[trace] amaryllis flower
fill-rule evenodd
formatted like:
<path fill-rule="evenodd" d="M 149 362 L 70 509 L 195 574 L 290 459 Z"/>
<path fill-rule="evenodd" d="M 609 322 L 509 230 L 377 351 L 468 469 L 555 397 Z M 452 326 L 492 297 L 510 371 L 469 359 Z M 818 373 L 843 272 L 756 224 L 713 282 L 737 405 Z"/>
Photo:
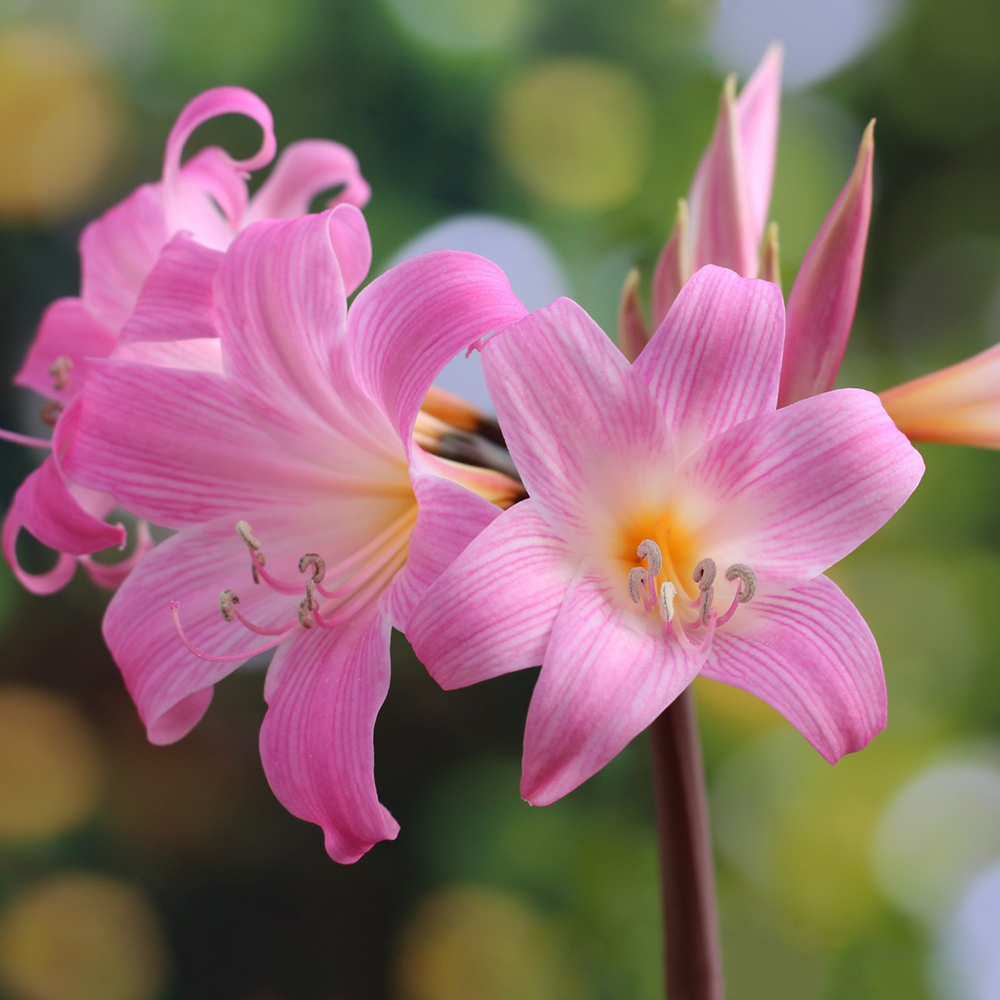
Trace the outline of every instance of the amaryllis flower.
<path fill-rule="evenodd" d="M 660 714 L 697 674 L 751 691 L 779 709 L 830 762 L 865 745 L 886 723 L 884 676 L 876 643 L 857 609 L 822 572 L 879 528 L 906 499 L 922 475 L 923 463 L 871 393 L 850 389 L 822 394 L 776 410 L 782 347 L 783 305 L 777 287 L 709 266 L 688 281 L 660 328 L 632 367 L 578 305 L 561 299 L 495 335 L 483 347 L 483 365 L 502 429 L 530 497 L 500 515 L 426 592 L 406 631 L 416 651 L 441 686 L 454 688 L 541 663 L 525 731 L 522 795 L 535 805 L 552 802 L 592 775 Z"/>
<path fill-rule="evenodd" d="M 47 399 L 44 414 L 52 424 L 82 388 L 89 358 L 107 357 L 114 349 L 147 281 L 158 264 L 169 275 L 202 267 L 205 252 L 223 250 L 242 227 L 261 218 L 290 218 L 308 211 L 312 198 L 326 190 L 340 187 L 331 204 L 365 205 L 371 192 L 351 151 L 336 142 L 309 140 L 289 145 L 253 199 L 248 197 L 247 176 L 273 159 L 276 146 L 270 110 L 257 96 L 241 88 L 222 87 L 201 94 L 182 111 L 167 140 L 162 181 L 142 186 L 87 227 L 80 238 L 81 296 L 59 299 L 47 309 L 15 383 L 32 388 Z M 59 459 L 70 432 L 71 418 L 62 427 L 49 457 L 21 486 L 3 523 L 3 551 L 19 580 L 30 590 L 43 594 L 59 589 L 72 577 L 78 557 L 93 579 L 113 587 L 135 562 L 134 558 L 114 566 L 95 563 L 87 554 L 125 544 L 124 528 L 103 521 L 114 505 L 107 496 L 67 481 Z M 180 162 L 185 144 L 197 127 L 212 118 L 233 113 L 248 116 L 259 124 L 264 136 L 258 153 L 241 162 L 215 146 L 203 150 L 186 163 Z M 16 538 L 22 526 L 61 554 L 55 567 L 44 575 L 26 573 L 17 561 Z M 0 431 L 0 438 L 48 448 L 49 442 Z M 144 530 L 140 529 L 137 556 L 148 547 Z M 169 243 L 170 260 L 162 260 Z"/>
<path fill-rule="evenodd" d="M 238 236 L 217 267 L 212 308 L 221 350 L 221 371 L 132 360 L 128 344 L 119 355 L 93 363 L 64 466 L 74 480 L 108 492 L 125 508 L 177 531 L 141 562 L 117 592 L 107 611 L 103 632 L 153 742 L 166 744 L 185 735 L 206 711 L 216 683 L 254 654 L 275 649 L 264 689 L 269 708 L 260 734 L 263 763 L 274 792 L 292 813 L 322 826 L 330 856 L 348 863 L 398 829 L 377 798 L 373 773 L 373 725 L 388 686 L 390 626 L 405 626 L 416 597 L 500 511 L 522 494 L 520 484 L 497 472 L 465 466 L 427 451 L 443 441 L 435 418 L 419 411 L 432 380 L 452 357 L 478 338 L 526 313 L 497 266 L 473 255 L 443 252 L 410 260 L 370 283 L 347 312 L 345 272 L 371 255 L 359 212 L 343 206 L 321 215 L 253 225 Z M 169 355 L 190 345 L 168 339 L 150 344 Z"/>
<path fill-rule="evenodd" d="M 775 239 L 763 241 L 775 166 L 780 94 L 781 48 L 772 46 L 737 98 L 732 77 L 725 85 L 714 135 L 699 164 L 688 198 L 681 203 L 675 228 L 657 262 L 652 285 L 653 330 L 657 328 L 685 282 L 701 267 L 710 264 L 728 267 L 745 277 L 763 277 L 780 284 Z M 849 336 L 857 303 L 872 203 L 873 124 L 864 133 L 853 172 L 806 254 L 788 298 L 779 406 L 832 388 Z M 638 275 L 633 275 L 623 292 L 618 341 L 627 357 L 634 360 L 649 337 L 637 295 Z"/>

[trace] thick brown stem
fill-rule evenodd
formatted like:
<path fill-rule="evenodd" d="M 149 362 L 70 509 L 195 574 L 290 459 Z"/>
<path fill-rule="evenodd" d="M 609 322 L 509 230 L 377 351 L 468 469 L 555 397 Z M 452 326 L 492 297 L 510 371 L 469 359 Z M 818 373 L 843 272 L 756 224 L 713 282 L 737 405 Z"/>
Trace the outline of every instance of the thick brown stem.
<path fill-rule="evenodd" d="M 715 881 L 701 751 L 692 696 L 688 688 L 651 725 L 652 772 L 659 839 L 665 942 L 667 1000 L 723 1000 L 724 995 L 715 896 Z"/>

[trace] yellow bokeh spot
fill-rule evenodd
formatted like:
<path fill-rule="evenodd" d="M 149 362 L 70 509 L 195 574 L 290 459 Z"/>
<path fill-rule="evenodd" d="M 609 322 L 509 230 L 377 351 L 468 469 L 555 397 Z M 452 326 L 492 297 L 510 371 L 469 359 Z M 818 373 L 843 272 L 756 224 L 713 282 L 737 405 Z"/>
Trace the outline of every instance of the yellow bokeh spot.
<path fill-rule="evenodd" d="M 102 876 L 87 874 L 72 874 L 56 877 L 29 890 L 0 913 L 0 981 L 4 986 L 3 995 L 43 1000 L 149 1000 L 161 995 L 166 976 L 166 945 L 157 915 L 143 895 L 133 887 Z"/>
<path fill-rule="evenodd" d="M 698 677 L 694 680 L 693 688 L 698 706 L 727 724 L 731 724 L 746 732 L 750 732 L 789 725 L 787 721 L 771 706 L 759 698 L 733 686 Z"/>
<path fill-rule="evenodd" d="M 0 32 L 0 218 L 22 221 L 64 217 L 84 204 L 102 178 L 110 162 L 122 130 L 122 107 L 107 72 L 77 39 L 38 28 L 16 28 Z"/>
<path fill-rule="evenodd" d="M 493 139 L 500 158 L 534 196 L 557 207 L 594 210 L 611 208 L 624 202 L 636 193 L 650 165 L 652 120 L 649 100 L 639 81 L 624 71 L 596 61 L 572 58 L 552 61 L 532 68 L 501 95 Z"/>
<path fill-rule="evenodd" d="M 486 887 L 468 885 L 445 888 L 423 899 L 405 928 L 396 963 L 394 997 L 400 1000 L 501 1000 L 516 996 L 521 1000 L 558 1000 L 581 995 L 551 925 L 525 901 L 512 894 Z"/>
<path fill-rule="evenodd" d="M 61 699 L 43 692 L 19 686 L 0 687 L 0 838 L 13 839 L 45 837 L 59 834 L 86 819 L 95 808 L 102 781 L 102 763 L 93 733 L 86 721 L 73 706 Z"/>

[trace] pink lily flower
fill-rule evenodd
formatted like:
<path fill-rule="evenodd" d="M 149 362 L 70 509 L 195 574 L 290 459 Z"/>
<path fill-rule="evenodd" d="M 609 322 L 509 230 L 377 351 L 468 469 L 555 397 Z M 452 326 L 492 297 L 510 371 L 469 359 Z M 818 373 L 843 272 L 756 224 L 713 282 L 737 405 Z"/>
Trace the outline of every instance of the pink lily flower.
<path fill-rule="evenodd" d="M 59 299 L 47 309 L 15 383 L 32 388 L 46 398 L 45 416 L 52 424 L 83 388 L 89 358 L 107 357 L 115 347 L 147 281 L 170 243 L 173 259 L 162 266 L 198 271 L 207 252 L 223 250 L 241 228 L 261 218 L 291 218 L 306 212 L 314 196 L 330 188 L 343 186 L 331 204 L 365 205 L 371 192 L 348 148 L 334 142 L 306 141 L 290 145 L 253 198 L 248 197 L 247 176 L 272 160 L 276 146 L 270 110 L 257 96 L 241 88 L 223 87 L 200 94 L 182 111 L 167 140 L 162 181 L 142 186 L 83 230 L 80 242 L 82 279 L 81 296 Z M 73 420 L 61 421 L 53 442 L 0 432 L 0 438 L 53 450 L 47 459 L 20 487 L 3 523 L 3 552 L 22 585 L 35 593 L 51 593 L 68 583 L 79 561 L 98 584 L 115 587 L 150 546 L 145 526 L 140 526 L 135 555 L 114 566 L 96 564 L 88 554 L 112 547 L 125 547 L 125 528 L 103 520 L 115 506 L 108 496 L 67 480 L 60 460 Z M 264 137 L 257 154 L 239 162 L 217 147 L 206 148 L 182 165 L 182 150 L 197 127 L 212 118 L 231 113 L 247 115 L 260 125 Z M 17 561 L 16 540 L 22 526 L 60 554 L 54 569 L 39 575 L 27 573 Z"/>
<path fill-rule="evenodd" d="M 419 410 L 433 379 L 450 359 L 476 339 L 526 314 L 498 268 L 480 257 L 443 251 L 408 261 L 372 282 L 347 310 L 346 299 L 370 250 L 359 211 L 343 206 L 323 214 L 251 226 L 238 236 L 217 267 L 213 300 L 222 364 L 215 370 L 184 363 L 171 367 L 132 358 L 130 343 L 109 359 L 93 362 L 64 464 L 73 480 L 108 492 L 127 509 L 178 532 L 145 557 L 114 595 L 104 621 L 104 635 L 154 744 L 176 741 L 196 725 L 211 701 L 214 685 L 253 655 L 274 649 L 264 692 L 268 708 L 261 732 L 261 755 L 270 786 L 291 813 L 323 827 L 327 852 L 339 862 L 353 862 L 378 841 L 395 837 L 399 826 L 378 800 L 373 773 L 373 726 L 388 687 L 390 626 L 405 626 L 418 595 L 500 511 L 520 496 L 520 484 L 497 472 L 469 467 L 426 450 L 443 442 L 433 417 Z M 152 345 L 168 353 L 188 349 L 188 342 L 164 339 Z"/>
<path fill-rule="evenodd" d="M 526 723 L 521 794 L 532 804 L 551 803 L 587 779 L 653 721 L 698 674 L 748 690 L 777 707 L 830 762 L 864 746 L 886 723 L 885 685 L 877 645 L 857 609 L 822 572 L 878 529 L 907 498 L 921 477 L 924 464 L 872 394 L 853 388 L 826 393 L 777 410 L 783 327 L 782 297 L 774 285 L 708 266 L 688 281 L 654 337 L 632 367 L 580 307 L 564 298 L 496 334 L 483 348 L 483 366 L 508 446 L 530 497 L 501 514 L 426 591 L 406 633 L 433 676 L 449 690 L 541 663 Z"/>
<path fill-rule="evenodd" d="M 652 288 L 653 330 L 658 327 L 685 282 L 701 267 L 710 264 L 728 267 L 745 277 L 761 276 L 778 283 L 776 236 L 768 239 L 761 250 L 773 180 L 778 129 L 782 53 L 779 46 L 772 46 L 737 98 L 733 77 L 724 86 L 715 133 L 701 160 L 687 200 L 681 203 L 675 228 L 656 265 Z M 871 210 L 874 138 L 872 122 L 866 129 L 852 174 L 806 254 L 788 299 L 779 406 L 831 389 L 846 346 L 856 308 Z M 636 358 L 649 337 L 633 279 L 623 290 L 618 341 L 629 360 Z"/>

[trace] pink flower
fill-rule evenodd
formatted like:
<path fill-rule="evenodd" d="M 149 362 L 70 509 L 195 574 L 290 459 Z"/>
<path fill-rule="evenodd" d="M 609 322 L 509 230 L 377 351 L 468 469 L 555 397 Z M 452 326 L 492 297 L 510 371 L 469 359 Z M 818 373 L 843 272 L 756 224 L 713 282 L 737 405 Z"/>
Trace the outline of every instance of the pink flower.
<path fill-rule="evenodd" d="M 258 97 L 241 88 L 221 87 L 196 97 L 181 113 L 167 140 L 162 182 L 143 186 L 84 229 L 80 242 L 82 273 L 81 296 L 59 299 L 47 309 L 15 383 L 32 388 L 47 399 L 46 412 L 52 421 L 80 393 L 87 370 L 87 358 L 107 357 L 115 347 L 155 266 L 196 269 L 203 267 L 206 252 L 223 250 L 242 227 L 263 217 L 290 218 L 306 212 L 313 197 L 330 188 L 344 186 L 332 203 L 365 205 L 370 193 L 352 153 L 340 144 L 323 141 L 304 141 L 289 146 L 253 199 L 247 197 L 247 173 L 268 164 L 275 154 L 275 141 L 270 111 Z M 51 455 L 18 491 L 3 525 L 3 552 L 21 583 L 38 594 L 60 589 L 73 575 L 77 557 L 97 583 L 115 587 L 135 562 L 134 557 L 113 567 L 94 563 L 88 554 L 125 543 L 125 528 L 104 521 L 114 506 L 109 497 L 67 481 L 60 460 L 73 420 L 60 420 Z M 211 118 L 232 113 L 247 115 L 260 125 L 264 138 L 256 155 L 239 162 L 217 147 L 206 148 L 182 166 L 181 154 L 194 129 Z M 22 526 L 60 554 L 55 568 L 42 576 L 26 573 L 17 561 L 16 539 Z M 144 529 L 140 528 L 136 558 L 149 548 Z M 10 440 L 47 447 L 49 443 L 2 433 Z M 173 259 L 163 264 L 163 251 L 170 243 Z"/>
<path fill-rule="evenodd" d="M 880 527 L 905 500 L 922 476 L 922 461 L 870 393 L 852 389 L 826 393 L 776 411 L 782 346 L 783 301 L 776 286 L 708 266 L 692 278 L 633 367 L 578 305 L 563 299 L 498 333 L 483 348 L 484 369 L 508 445 L 530 497 L 500 515 L 426 592 L 406 631 L 416 651 L 442 686 L 454 688 L 541 663 L 525 731 L 522 796 L 543 805 L 567 793 L 608 762 L 699 674 L 749 690 L 778 708 L 830 762 L 865 745 L 885 724 L 885 686 L 878 649 L 859 612 L 823 572 Z"/>
<path fill-rule="evenodd" d="M 323 826 L 329 855 L 347 863 L 398 831 L 396 822 L 378 801 L 373 774 L 373 725 L 388 686 L 390 626 L 405 626 L 418 594 L 500 510 L 490 500 L 511 504 L 521 486 L 502 475 L 439 458 L 413 441 L 438 442 L 435 421 L 419 411 L 432 380 L 458 350 L 526 312 L 495 265 L 472 255 L 443 252 L 410 260 L 370 283 L 347 312 L 346 299 L 359 280 L 356 263 L 371 258 L 363 218 L 349 205 L 319 215 L 253 225 L 240 234 L 217 266 L 213 304 L 222 367 L 150 365 L 143 351 L 184 352 L 192 345 L 166 337 L 177 313 L 169 313 L 163 330 L 149 314 L 143 333 L 168 339 L 129 342 L 112 358 L 92 363 L 65 466 L 72 479 L 109 493 L 128 510 L 177 532 L 144 559 L 115 594 L 105 618 L 104 634 L 153 742 L 168 743 L 188 733 L 207 709 L 216 683 L 255 653 L 275 649 L 264 692 L 269 706 L 260 736 L 263 763 L 274 792 L 293 814 Z M 205 321 L 194 308 L 193 325 Z"/>
<path fill-rule="evenodd" d="M 685 282 L 701 267 L 710 264 L 728 267 L 745 277 L 761 276 L 778 283 L 776 239 L 769 239 L 761 252 L 775 166 L 780 94 L 781 48 L 773 45 L 737 98 L 733 77 L 726 82 L 715 132 L 700 162 L 687 200 L 681 203 L 675 228 L 656 265 L 652 288 L 653 329 L 657 328 Z M 831 389 L 850 333 L 858 297 L 872 202 L 873 127 L 870 123 L 862 140 L 854 170 L 808 251 L 788 298 L 779 406 Z M 618 340 L 626 356 L 633 360 L 649 338 L 633 280 L 624 288 Z"/>

